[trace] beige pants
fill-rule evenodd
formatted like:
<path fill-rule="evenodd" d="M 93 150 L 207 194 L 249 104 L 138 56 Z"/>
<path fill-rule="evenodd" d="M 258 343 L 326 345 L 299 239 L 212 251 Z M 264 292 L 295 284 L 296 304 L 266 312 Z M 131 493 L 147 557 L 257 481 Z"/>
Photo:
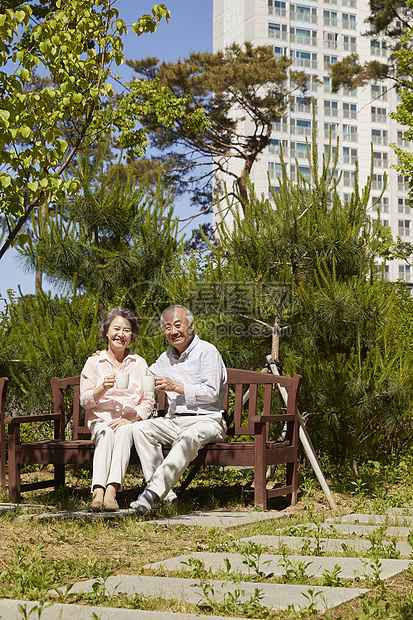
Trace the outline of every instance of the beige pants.
<path fill-rule="evenodd" d="M 157 418 L 143 421 L 138 424 L 133 424 L 133 438 L 145 478 L 148 483 L 147 488 L 157 494 L 159 498 L 163 499 L 171 488 L 176 484 L 188 465 L 197 455 L 200 448 L 209 443 L 223 440 L 226 433 L 226 426 L 221 414 Z M 172 449 L 164 460 L 162 449 L 162 444 L 172 444 Z"/>
<path fill-rule="evenodd" d="M 133 441 L 133 428 L 134 424 L 128 424 L 121 426 L 114 432 L 105 422 L 97 420 L 91 423 L 91 438 L 95 446 L 93 464 L 92 492 L 95 486 L 100 486 L 104 488 L 109 484 L 119 484 L 122 491 L 124 479 L 129 462 L 131 449 Z"/>

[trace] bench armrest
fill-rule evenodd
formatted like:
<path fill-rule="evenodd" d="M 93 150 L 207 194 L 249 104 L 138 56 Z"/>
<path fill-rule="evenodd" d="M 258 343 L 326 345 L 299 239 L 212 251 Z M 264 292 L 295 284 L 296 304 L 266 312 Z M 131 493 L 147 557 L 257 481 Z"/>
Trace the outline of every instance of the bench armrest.
<path fill-rule="evenodd" d="M 256 415 L 251 417 L 252 424 L 261 424 L 274 422 L 285 421 L 297 421 L 298 419 L 295 414 L 276 414 L 272 415 Z"/>
<path fill-rule="evenodd" d="M 11 417 L 11 416 L 5 418 L 4 423 L 10 425 L 16 425 L 24 423 L 41 422 L 45 421 L 60 420 L 61 415 L 56 413 L 50 414 L 37 414 L 21 416 L 15 416 Z"/>

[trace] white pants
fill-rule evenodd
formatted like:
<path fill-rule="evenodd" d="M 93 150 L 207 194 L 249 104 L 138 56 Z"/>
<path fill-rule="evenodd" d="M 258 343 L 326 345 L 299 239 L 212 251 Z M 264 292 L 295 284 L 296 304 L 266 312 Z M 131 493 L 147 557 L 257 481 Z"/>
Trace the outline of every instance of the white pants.
<path fill-rule="evenodd" d="M 133 437 L 135 445 L 141 464 L 144 476 L 148 484 L 147 488 L 157 494 L 159 498 L 163 499 L 171 488 L 176 484 L 188 465 L 197 455 L 200 448 L 209 443 L 225 439 L 226 426 L 221 414 L 215 414 L 210 415 L 190 416 L 181 416 L 150 419 L 133 425 Z M 172 444 L 172 449 L 164 460 L 162 449 L 163 444 Z"/>
<path fill-rule="evenodd" d="M 133 428 L 134 424 L 127 424 L 119 427 L 115 433 L 104 421 L 93 421 L 91 424 L 91 438 L 95 446 L 93 464 L 92 491 L 96 485 L 106 488 L 107 484 L 120 484 L 120 491 L 123 487 L 123 482 L 130 458 L 130 454 L 133 440 Z"/>

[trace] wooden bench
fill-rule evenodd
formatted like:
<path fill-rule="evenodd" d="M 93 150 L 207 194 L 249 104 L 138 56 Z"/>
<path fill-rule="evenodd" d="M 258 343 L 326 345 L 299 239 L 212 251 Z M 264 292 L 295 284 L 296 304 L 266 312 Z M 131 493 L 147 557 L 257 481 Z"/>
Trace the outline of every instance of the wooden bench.
<path fill-rule="evenodd" d="M 297 402 L 301 376 L 286 377 L 245 370 L 228 369 L 228 387 L 225 404 L 228 427 L 226 441 L 206 445 L 192 463 L 193 468 L 180 489 L 186 488 L 200 467 L 207 465 L 228 466 L 249 466 L 255 469 L 254 504 L 265 510 L 269 499 L 277 496 L 286 495 L 292 505 L 297 502 L 297 454 L 298 432 Z M 22 491 L 51 487 L 57 488 L 65 484 L 65 465 L 87 466 L 92 464 L 94 447 L 90 439 L 90 432 L 84 424 L 84 413 L 79 404 L 79 376 L 63 379 L 51 378 L 54 406 L 54 413 L 48 414 L 8 417 L 4 419 L 4 424 L 8 425 L 8 481 L 10 502 L 19 502 Z M 43 422 L 52 422 L 54 426 L 54 438 L 22 443 L 20 436 L 20 424 L 25 423 Z M 22 485 L 20 477 L 21 465 L 54 465 L 54 478 Z M 267 466 L 285 464 L 285 483 L 275 488 L 268 489 L 266 479 Z M 69 388 L 73 389 L 73 407 L 71 419 L 71 439 L 65 438 L 66 420 L 65 393 Z M 158 415 L 165 415 L 165 393 L 159 392 Z M 277 385 L 288 389 L 287 406 L 282 405 Z M 131 463 L 138 463 L 136 452 L 132 449 Z M 282 432 L 282 439 L 277 439 Z"/>

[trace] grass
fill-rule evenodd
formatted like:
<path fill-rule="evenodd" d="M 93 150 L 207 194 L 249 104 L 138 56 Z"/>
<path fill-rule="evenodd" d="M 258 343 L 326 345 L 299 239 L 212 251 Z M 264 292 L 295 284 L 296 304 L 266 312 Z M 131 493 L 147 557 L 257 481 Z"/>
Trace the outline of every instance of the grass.
<path fill-rule="evenodd" d="M 205 588 L 203 605 L 198 607 L 181 600 L 172 601 L 143 595 L 108 594 L 104 585 L 109 576 L 115 574 L 162 574 L 162 571 L 149 571 L 143 568 L 146 564 L 197 551 L 207 552 L 242 553 L 245 537 L 261 534 L 273 535 L 278 531 L 286 535 L 344 537 L 322 522 L 332 515 L 315 479 L 308 472 L 300 481 L 301 494 L 299 503 L 291 510 L 281 497 L 270 506 L 284 512 L 278 521 L 266 521 L 230 529 L 175 526 L 146 523 L 148 518 L 135 516 L 108 521 L 96 519 L 82 521 L 30 520 L 17 518 L 24 512 L 4 513 L 0 516 L 0 535 L 3 542 L 0 552 L 0 597 L 62 602 L 186 613 L 210 613 L 230 616 L 287 620 L 306 618 L 329 620 L 384 619 L 413 620 L 413 569 L 387 582 L 382 582 L 378 575 L 368 595 L 323 613 L 317 613 L 314 603 L 319 585 L 355 585 L 341 582 L 339 571 L 331 571 L 322 578 L 304 578 L 305 567 L 292 564 L 288 557 L 290 551 L 286 548 L 284 560 L 290 583 L 306 583 L 309 589 L 307 609 L 300 611 L 272 612 L 261 605 L 258 596 L 244 603 L 235 594 L 210 591 L 206 579 L 212 577 L 225 578 L 225 570 L 218 573 L 202 573 L 201 566 L 183 567 L 177 574 L 189 576 L 196 574 L 201 587 Z M 373 461 L 360 468 L 357 480 L 350 472 L 346 477 L 341 470 L 333 475 L 331 487 L 340 512 L 385 513 L 389 507 L 402 507 L 406 516 L 413 513 L 413 457 L 383 465 Z M 181 497 L 179 512 L 213 509 L 254 509 L 251 472 L 210 468 Z M 24 495 L 24 502 L 63 509 L 77 509 L 86 506 L 90 498 L 90 471 L 74 470 L 68 475 L 67 486 L 58 492 L 31 492 Z M 239 575 L 228 568 L 227 575 L 238 593 L 240 581 L 255 580 L 258 590 L 260 582 L 275 583 L 277 578 L 260 575 L 266 568 L 253 563 L 260 554 L 269 552 L 269 548 L 250 548 L 251 576 Z M 125 490 L 119 497 L 120 507 L 127 507 L 143 484 L 139 471 L 131 470 L 125 482 Z M 97 579 L 94 591 L 83 595 L 71 593 L 70 584 L 87 579 Z M 378 553 L 383 557 L 383 544 L 392 545 L 396 541 L 386 538 L 383 530 L 377 536 L 375 543 Z M 26 478 L 49 476 L 47 469 L 25 473 Z M 169 505 L 159 507 L 160 516 L 169 516 L 175 511 Z M 303 532 L 303 525 L 316 521 L 318 528 Z M 51 588 L 57 588 L 58 594 L 50 595 Z M 0 501 L 8 501 L 4 493 Z M 403 514 L 397 520 L 403 524 Z"/>

